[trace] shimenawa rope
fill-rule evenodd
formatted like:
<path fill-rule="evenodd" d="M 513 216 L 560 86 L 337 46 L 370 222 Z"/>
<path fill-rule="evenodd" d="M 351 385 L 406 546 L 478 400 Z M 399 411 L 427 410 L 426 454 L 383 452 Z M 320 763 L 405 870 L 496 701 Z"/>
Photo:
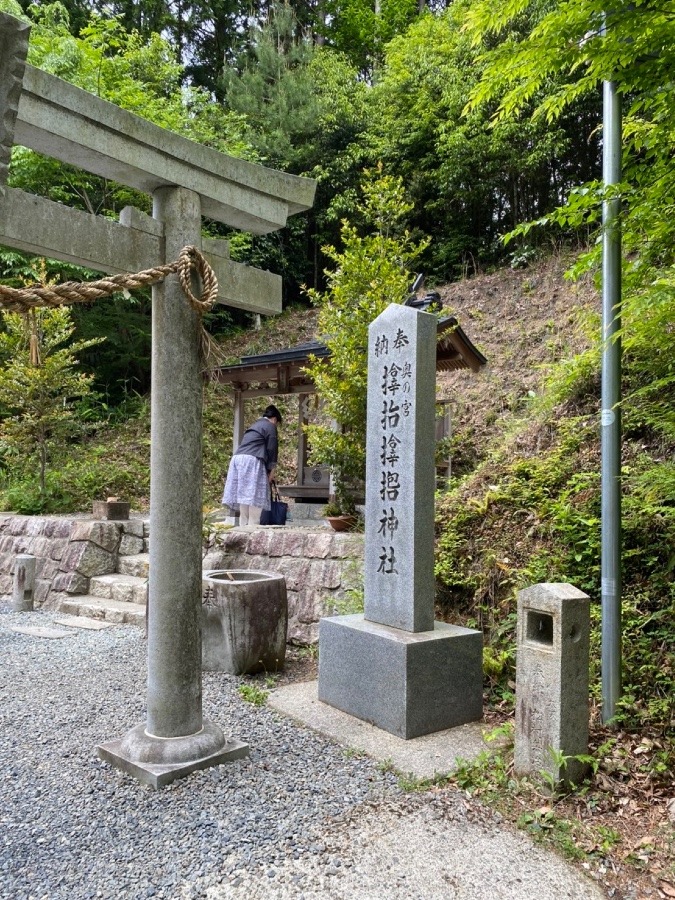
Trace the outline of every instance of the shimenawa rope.
<path fill-rule="evenodd" d="M 59 285 L 45 286 L 36 285 L 24 288 L 15 288 L 0 284 L 0 308 L 28 315 L 40 307 L 53 307 L 93 301 L 120 291 L 135 289 L 156 284 L 171 274 L 177 273 L 184 293 L 192 308 L 202 315 L 211 309 L 217 299 L 218 283 L 214 271 L 200 251 L 195 246 L 185 246 L 176 261 L 133 274 L 127 273 L 109 276 L 92 282 L 65 282 Z M 217 365 L 222 354 L 219 347 L 206 331 L 202 329 L 201 354 L 205 369 L 210 361 L 212 365 Z M 191 289 L 191 274 L 194 270 L 199 277 L 202 285 L 201 296 L 196 298 Z M 39 356 L 35 361 L 39 366 Z"/>
<path fill-rule="evenodd" d="M 217 298 L 218 284 L 214 271 L 199 250 L 193 246 L 185 246 L 176 261 L 133 274 L 128 273 L 109 276 L 92 282 L 66 282 L 59 285 L 47 286 L 36 285 L 24 288 L 15 288 L 0 284 L 0 307 L 12 311 L 24 313 L 36 307 L 57 306 L 83 302 L 90 302 L 123 290 L 131 290 L 158 283 L 169 275 L 177 272 L 183 290 L 191 306 L 202 314 L 210 310 Z M 197 299 L 191 291 L 190 274 L 194 270 L 199 276 L 202 283 L 201 297 Z"/>

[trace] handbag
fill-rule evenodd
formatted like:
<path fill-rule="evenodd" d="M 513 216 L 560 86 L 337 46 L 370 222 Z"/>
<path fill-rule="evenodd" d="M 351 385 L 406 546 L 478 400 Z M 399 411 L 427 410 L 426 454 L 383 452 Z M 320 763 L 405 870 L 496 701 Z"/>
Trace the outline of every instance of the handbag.
<path fill-rule="evenodd" d="M 271 510 L 262 510 L 260 521 L 260 525 L 272 525 L 281 526 L 285 525 L 288 511 L 288 503 L 281 501 L 280 496 L 276 482 L 274 480 L 271 484 Z"/>

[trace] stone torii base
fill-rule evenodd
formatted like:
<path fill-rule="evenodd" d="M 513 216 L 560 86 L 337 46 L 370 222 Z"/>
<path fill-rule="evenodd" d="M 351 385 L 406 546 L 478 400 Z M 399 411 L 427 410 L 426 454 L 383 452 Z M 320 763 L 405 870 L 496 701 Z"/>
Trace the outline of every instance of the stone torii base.
<path fill-rule="evenodd" d="M 249 748 L 247 744 L 234 740 L 228 740 L 217 725 L 205 721 L 201 732 L 181 738 L 161 738 L 148 734 L 145 724 L 141 724 L 132 729 L 125 737 L 104 743 L 96 747 L 99 757 L 122 771 L 155 788 L 159 788 L 196 771 L 236 760 L 248 756 Z"/>

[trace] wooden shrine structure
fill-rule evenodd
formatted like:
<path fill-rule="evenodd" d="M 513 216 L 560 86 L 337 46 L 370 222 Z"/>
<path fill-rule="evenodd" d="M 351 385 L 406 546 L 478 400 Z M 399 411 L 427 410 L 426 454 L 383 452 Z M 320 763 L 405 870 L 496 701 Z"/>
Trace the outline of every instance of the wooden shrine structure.
<path fill-rule="evenodd" d="M 297 478 L 295 484 L 281 486 L 280 491 L 286 496 L 302 501 L 328 501 L 330 486 L 330 474 L 326 466 L 308 466 L 308 448 L 303 426 L 308 425 L 311 397 L 317 390 L 307 370 L 310 357 L 329 358 L 330 352 L 326 345 L 318 341 L 311 341 L 288 349 L 242 358 L 239 364 L 218 368 L 214 374 L 215 380 L 233 387 L 234 419 L 233 453 L 240 444 L 246 426 L 244 418 L 244 401 L 250 398 L 297 394 L 299 402 L 297 428 Z M 437 372 L 465 369 L 478 372 L 488 361 L 473 344 L 454 317 L 439 318 L 436 367 Z"/>

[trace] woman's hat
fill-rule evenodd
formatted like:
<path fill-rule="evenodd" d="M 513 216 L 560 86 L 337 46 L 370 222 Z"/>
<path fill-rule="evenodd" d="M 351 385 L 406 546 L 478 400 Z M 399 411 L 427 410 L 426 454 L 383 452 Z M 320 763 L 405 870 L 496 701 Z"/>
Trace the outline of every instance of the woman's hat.
<path fill-rule="evenodd" d="M 268 418 L 276 418 L 278 423 L 281 424 L 283 420 L 281 414 L 276 406 L 272 405 L 268 405 L 263 414 L 263 417 Z"/>

